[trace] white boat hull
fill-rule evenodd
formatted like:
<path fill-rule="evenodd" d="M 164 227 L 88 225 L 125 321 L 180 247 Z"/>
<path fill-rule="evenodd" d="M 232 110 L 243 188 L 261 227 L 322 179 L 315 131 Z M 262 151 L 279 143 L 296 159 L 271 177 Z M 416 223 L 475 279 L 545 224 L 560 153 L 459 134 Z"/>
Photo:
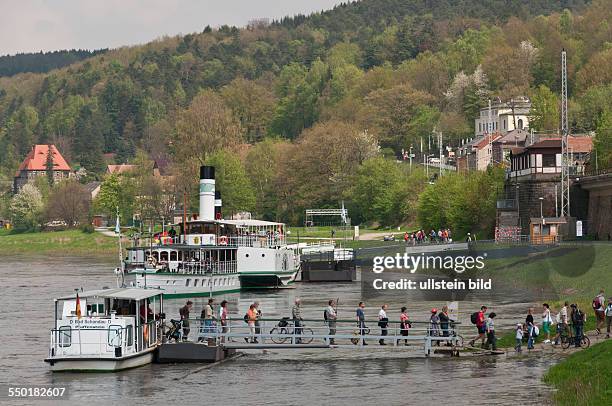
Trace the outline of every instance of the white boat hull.
<path fill-rule="evenodd" d="M 50 364 L 50 369 L 55 372 L 83 371 L 100 372 L 112 372 L 139 367 L 153 362 L 155 354 L 156 346 L 140 353 L 119 358 L 107 357 L 93 357 L 89 358 L 83 357 L 57 357 L 44 359 Z"/>

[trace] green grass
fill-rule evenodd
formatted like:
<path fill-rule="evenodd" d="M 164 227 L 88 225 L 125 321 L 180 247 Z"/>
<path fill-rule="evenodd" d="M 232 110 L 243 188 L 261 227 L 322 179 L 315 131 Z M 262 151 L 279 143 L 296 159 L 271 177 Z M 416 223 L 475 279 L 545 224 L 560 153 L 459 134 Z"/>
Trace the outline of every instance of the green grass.
<path fill-rule="evenodd" d="M 2 229 L 0 232 L 0 255 L 27 254 L 80 255 L 84 254 L 105 255 L 112 254 L 117 252 L 117 239 L 105 236 L 99 233 L 85 233 L 79 230 L 54 231 L 23 233 L 12 233 Z"/>
<path fill-rule="evenodd" d="M 574 353 L 558 364 L 550 368 L 543 378 L 545 382 L 555 387 L 557 391 L 554 395 L 555 403 L 561 405 L 601 405 L 608 404 L 612 398 L 612 340 L 607 340 L 584 350 Z"/>

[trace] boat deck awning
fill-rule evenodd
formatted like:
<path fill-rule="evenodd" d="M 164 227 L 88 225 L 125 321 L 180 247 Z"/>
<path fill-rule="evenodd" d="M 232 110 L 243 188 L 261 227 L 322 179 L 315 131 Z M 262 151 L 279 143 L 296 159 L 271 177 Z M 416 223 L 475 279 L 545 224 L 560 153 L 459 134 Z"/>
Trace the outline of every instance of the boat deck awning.
<path fill-rule="evenodd" d="M 162 291 L 158 289 L 128 288 L 117 288 L 113 289 L 103 289 L 78 292 L 79 298 L 108 298 L 130 300 L 143 300 L 152 297 L 162 295 Z M 67 300 L 76 299 L 76 293 L 62 297 L 56 299 L 58 300 Z"/>

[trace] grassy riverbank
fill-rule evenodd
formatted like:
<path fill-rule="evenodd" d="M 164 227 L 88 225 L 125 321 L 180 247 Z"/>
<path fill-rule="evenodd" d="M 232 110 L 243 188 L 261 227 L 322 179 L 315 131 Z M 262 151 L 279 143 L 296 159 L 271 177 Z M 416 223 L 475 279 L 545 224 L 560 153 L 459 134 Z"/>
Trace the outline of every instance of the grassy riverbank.
<path fill-rule="evenodd" d="M 117 239 L 105 236 L 97 232 L 91 233 L 85 233 L 79 230 L 54 231 L 25 233 L 11 233 L 3 229 L 0 233 L 0 256 L 6 255 L 23 254 L 62 255 L 108 255 L 117 253 Z"/>
<path fill-rule="evenodd" d="M 543 378 L 545 382 L 555 387 L 557 391 L 554 396 L 555 403 L 561 405 L 583 405 L 608 404 L 612 398 L 612 340 L 608 340 L 581 351 L 576 352 L 560 363 L 550 368 Z"/>

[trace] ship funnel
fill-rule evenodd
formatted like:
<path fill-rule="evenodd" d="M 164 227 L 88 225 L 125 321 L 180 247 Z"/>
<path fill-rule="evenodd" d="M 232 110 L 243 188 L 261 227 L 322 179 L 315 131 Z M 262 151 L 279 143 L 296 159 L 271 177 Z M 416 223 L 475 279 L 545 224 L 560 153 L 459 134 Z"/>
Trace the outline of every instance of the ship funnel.
<path fill-rule="evenodd" d="M 215 168 L 211 166 L 201 166 L 200 169 L 199 194 L 199 216 L 200 220 L 214 220 L 215 216 Z"/>
<path fill-rule="evenodd" d="M 215 191 L 215 202 L 214 200 L 215 218 L 217 219 L 221 219 L 222 217 L 222 205 L 221 192 L 219 191 Z"/>

